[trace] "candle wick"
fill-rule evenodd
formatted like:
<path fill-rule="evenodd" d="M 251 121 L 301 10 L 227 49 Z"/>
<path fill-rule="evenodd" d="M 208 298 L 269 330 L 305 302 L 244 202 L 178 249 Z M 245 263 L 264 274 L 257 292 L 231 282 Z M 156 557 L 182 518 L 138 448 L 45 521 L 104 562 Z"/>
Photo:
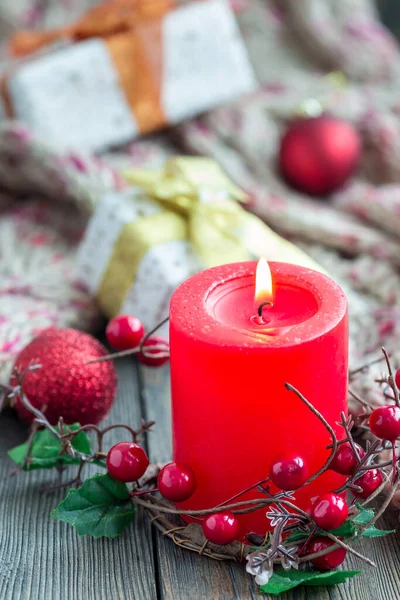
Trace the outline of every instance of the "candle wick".
<path fill-rule="evenodd" d="M 268 305 L 271 306 L 272 306 L 272 302 L 267 301 L 262 303 L 261 303 L 258 308 L 258 315 L 261 319 L 262 316 L 263 308 Z"/>

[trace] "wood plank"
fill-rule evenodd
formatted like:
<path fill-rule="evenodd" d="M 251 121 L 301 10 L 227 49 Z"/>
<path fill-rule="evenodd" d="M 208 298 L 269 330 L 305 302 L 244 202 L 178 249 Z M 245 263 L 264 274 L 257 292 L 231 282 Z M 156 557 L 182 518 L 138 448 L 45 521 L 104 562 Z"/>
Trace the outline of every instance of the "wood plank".
<path fill-rule="evenodd" d="M 155 540 L 158 565 L 159 587 L 162 600 L 250 600 L 261 597 L 251 578 L 239 564 L 215 561 L 178 548 L 169 540 L 156 533 Z M 399 597 L 400 577 L 400 535 L 394 534 L 383 538 L 365 539 L 356 546 L 358 550 L 376 562 L 378 569 L 370 567 L 351 555 L 347 557 L 344 568 L 354 570 L 363 570 L 362 574 L 342 585 L 328 588 L 298 588 L 281 596 L 282 600 L 352 600 L 367 597 L 377 600 L 391 600 Z M 147 419 L 156 420 L 155 433 L 150 435 L 148 439 L 150 457 L 152 461 L 168 461 L 171 457 L 170 389 L 168 368 L 152 369 L 143 367 L 140 372 L 144 410 Z M 381 529 L 396 529 L 399 525 L 399 510 L 394 508 L 389 510 L 378 525 Z"/>
<path fill-rule="evenodd" d="M 172 541 L 156 533 L 155 540 L 158 564 L 159 587 L 162 600 L 232 600 L 240 598 L 242 600 L 251 600 L 261 597 L 250 577 L 247 577 L 239 565 L 225 563 L 202 557 L 192 552 L 186 551 L 174 545 Z M 148 450 L 151 461 L 169 461 L 171 457 L 171 427 L 169 371 L 167 367 L 156 369 L 142 367 L 140 371 L 141 375 L 143 401 L 146 419 L 156 420 L 155 433 L 148 435 Z"/>
<path fill-rule="evenodd" d="M 77 600 L 122 599 L 155 600 L 157 596 L 155 567 L 150 526 L 147 518 L 139 511 L 134 524 L 115 540 L 94 540 L 90 537 L 79 537 L 71 526 L 51 520 L 49 513 L 65 495 L 65 490 L 44 495 L 40 489 L 42 484 L 56 479 L 54 472 L 36 471 L 29 473 L 19 473 L 15 478 L 5 479 L 14 465 L 6 455 L 7 450 L 24 441 L 26 437 L 26 431 L 11 412 L 7 411 L 0 419 L 0 576 L 0 600 Z M 134 362 L 128 359 L 117 364 L 120 383 L 118 397 L 106 423 L 128 422 L 134 426 L 139 425 L 141 419 L 136 370 Z M 123 440 L 123 434 L 112 431 L 104 442 L 111 444 Z"/>

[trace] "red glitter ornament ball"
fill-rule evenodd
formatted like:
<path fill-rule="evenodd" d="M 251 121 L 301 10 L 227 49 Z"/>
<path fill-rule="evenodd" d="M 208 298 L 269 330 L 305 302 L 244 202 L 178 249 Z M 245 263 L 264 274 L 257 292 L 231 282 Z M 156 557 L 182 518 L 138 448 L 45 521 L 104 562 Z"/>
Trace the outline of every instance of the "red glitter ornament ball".
<path fill-rule="evenodd" d="M 107 352 L 103 345 L 90 335 L 73 329 L 49 329 L 35 338 L 20 352 L 15 361 L 15 365 L 22 373 L 29 365 L 40 364 L 42 368 L 27 374 L 23 385 L 25 394 L 33 405 L 43 411 L 51 424 L 56 424 L 61 415 L 67 425 L 78 422 L 82 425 L 92 423 L 96 424 L 108 414 L 116 395 L 117 385 L 117 376 L 113 363 L 109 361 L 87 364 L 89 360 L 104 356 Z M 17 400 L 16 409 L 20 418 L 27 423 L 32 422 L 33 415 Z M 16 381 L 12 379 L 10 385 L 16 385 Z"/>
<path fill-rule="evenodd" d="M 315 118 L 305 118 L 296 120 L 291 123 L 282 138 L 279 155 L 279 163 L 282 174 L 293 187 L 310 195 L 325 195 L 331 193 L 343 185 L 356 169 L 360 157 L 361 147 L 360 136 L 351 123 L 327 115 L 323 115 Z"/>

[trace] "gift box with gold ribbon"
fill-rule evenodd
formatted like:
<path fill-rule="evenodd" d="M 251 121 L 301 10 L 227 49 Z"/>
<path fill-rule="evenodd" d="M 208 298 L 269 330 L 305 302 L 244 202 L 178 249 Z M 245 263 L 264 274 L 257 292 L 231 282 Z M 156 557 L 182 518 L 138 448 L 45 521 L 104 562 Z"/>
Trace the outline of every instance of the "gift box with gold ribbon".
<path fill-rule="evenodd" d="M 99 204 L 88 226 L 78 257 L 78 278 L 94 295 L 102 312 L 109 317 L 122 313 L 134 314 L 141 319 L 148 331 L 168 315 L 170 297 L 177 286 L 193 273 L 204 268 L 232 262 L 249 260 L 264 256 L 268 259 L 299 264 L 320 270 L 317 264 L 298 248 L 275 233 L 257 217 L 245 210 L 246 194 L 233 184 L 213 160 L 199 157 L 178 157 L 168 159 L 161 170 L 127 170 L 124 175 L 132 186 L 123 192 L 106 195 Z"/>
<path fill-rule="evenodd" d="M 180 121 L 252 91 L 256 83 L 238 27 L 227 0 L 208 0 L 179 7 L 173 0 L 113 0 L 92 8 L 75 23 L 54 30 L 17 32 L 10 38 L 9 50 L 14 59 L 8 66 L 3 66 L 2 89 L 4 112 L 27 124 L 30 128 L 58 146 L 98 151 L 113 145 L 124 143 L 135 137 Z"/>

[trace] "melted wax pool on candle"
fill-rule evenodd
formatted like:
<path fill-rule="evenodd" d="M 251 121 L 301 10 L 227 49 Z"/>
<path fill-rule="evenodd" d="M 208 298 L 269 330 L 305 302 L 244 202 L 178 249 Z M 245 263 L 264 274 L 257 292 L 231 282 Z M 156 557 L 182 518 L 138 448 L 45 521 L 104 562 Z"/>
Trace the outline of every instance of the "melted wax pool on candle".
<path fill-rule="evenodd" d="M 219 322 L 235 329 L 263 335 L 277 335 L 286 333 L 292 326 L 304 323 L 313 317 L 318 312 L 318 301 L 311 292 L 298 286 L 285 283 L 276 287 L 273 305 L 264 307 L 261 319 L 257 312 L 258 304 L 254 298 L 254 277 L 241 277 L 240 281 L 236 278 L 220 283 L 211 290 L 206 299 L 206 311 Z"/>

